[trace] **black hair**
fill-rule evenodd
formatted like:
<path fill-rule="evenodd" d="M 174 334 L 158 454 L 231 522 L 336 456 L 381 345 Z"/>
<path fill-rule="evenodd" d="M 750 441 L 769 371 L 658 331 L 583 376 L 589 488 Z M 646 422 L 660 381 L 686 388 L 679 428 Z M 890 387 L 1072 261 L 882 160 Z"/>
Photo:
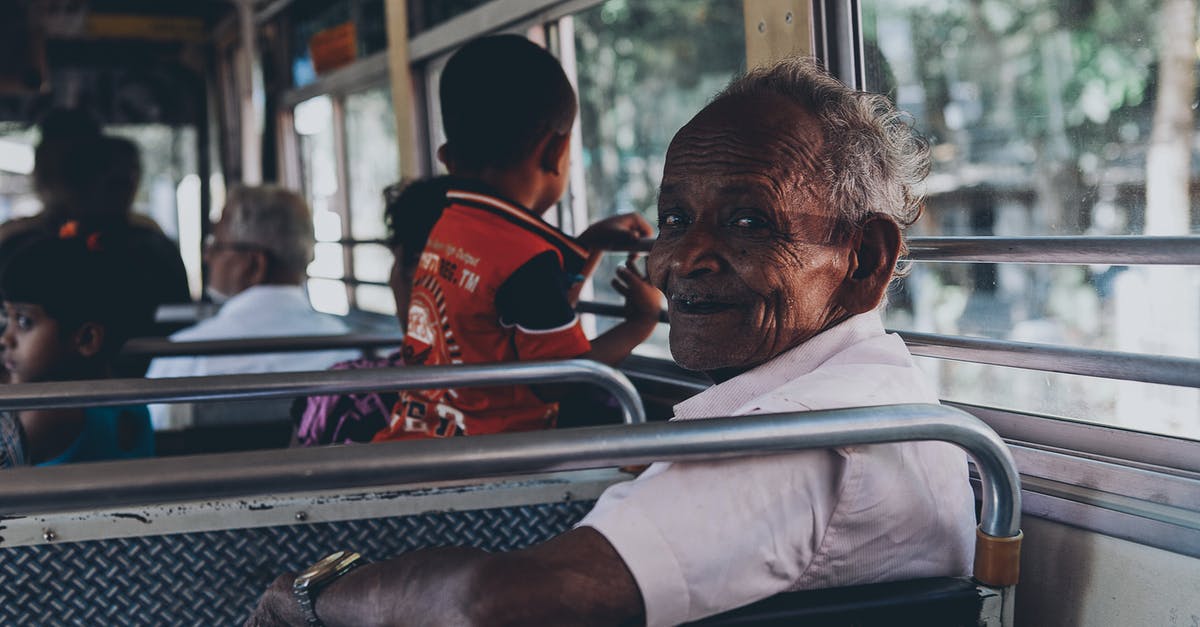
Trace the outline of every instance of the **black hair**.
<path fill-rule="evenodd" d="M 153 319 L 154 303 L 140 292 L 145 283 L 141 278 L 142 272 L 125 252 L 130 248 L 125 234 L 119 231 L 84 233 L 76 222 L 64 224 L 61 237 L 40 234 L 25 241 L 5 259 L 0 272 L 0 298 L 7 301 L 40 305 L 66 331 L 73 331 L 86 322 L 100 323 L 105 326 L 105 341 L 100 353 L 106 357 L 112 357 L 134 330 L 146 328 Z"/>
<path fill-rule="evenodd" d="M 38 123 L 41 141 L 72 141 L 84 138 L 92 138 L 101 136 L 101 126 L 92 114 L 82 109 L 60 108 L 55 108 L 48 110 Z"/>
<path fill-rule="evenodd" d="M 446 149 L 452 162 L 467 171 L 492 167 L 507 168 L 529 156 L 538 142 L 551 133 L 568 134 L 575 116 L 577 105 L 575 93 L 559 62 L 547 51 L 519 35 L 498 35 L 480 38 L 467 43 L 449 59 L 441 76 L 439 89 L 443 124 L 447 140 Z"/>
<path fill-rule="evenodd" d="M 388 231 L 388 243 L 393 248 L 400 248 L 403 253 L 402 264 L 410 267 L 415 266 L 425 246 L 431 231 L 448 203 L 446 195 L 456 180 L 453 176 L 441 176 L 391 185 L 384 190 L 385 204 L 384 220 Z"/>

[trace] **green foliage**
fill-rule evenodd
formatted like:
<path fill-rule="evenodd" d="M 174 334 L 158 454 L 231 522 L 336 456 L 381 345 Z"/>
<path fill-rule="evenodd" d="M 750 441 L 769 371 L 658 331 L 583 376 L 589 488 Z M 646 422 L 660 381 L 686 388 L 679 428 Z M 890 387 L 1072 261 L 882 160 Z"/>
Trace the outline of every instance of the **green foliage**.
<path fill-rule="evenodd" d="M 585 165 L 587 171 L 589 208 L 593 217 L 634 209 L 652 218 L 665 152 L 673 134 L 745 65 L 741 3 L 724 0 L 659 0 L 653 1 L 611 0 L 575 16 L 576 46 Z"/>
<path fill-rule="evenodd" d="M 971 0 L 959 2 L 903 0 L 876 4 L 872 22 L 900 19 L 909 22 L 917 76 L 925 97 L 927 116 L 923 121 L 933 138 L 948 141 L 958 125 L 945 119 L 945 109 L 964 93 L 978 94 L 980 115 L 966 118 L 966 130 L 981 129 L 1014 143 L 1024 143 L 1049 152 L 1041 155 L 1061 160 L 1101 151 L 1109 143 L 1129 139 L 1128 121 L 1137 121 L 1139 135 L 1148 130 L 1149 112 L 1143 105 L 1152 98 L 1150 77 L 1154 75 L 1154 53 L 1157 43 L 1147 35 L 1154 32 L 1159 0 Z"/>

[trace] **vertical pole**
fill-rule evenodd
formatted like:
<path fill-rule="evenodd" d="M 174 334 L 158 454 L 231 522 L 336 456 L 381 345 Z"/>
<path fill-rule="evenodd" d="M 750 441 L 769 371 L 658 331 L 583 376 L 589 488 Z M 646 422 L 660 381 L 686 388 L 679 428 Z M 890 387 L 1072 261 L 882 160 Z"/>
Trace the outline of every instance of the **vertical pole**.
<path fill-rule="evenodd" d="M 416 178 L 422 175 L 418 154 L 419 150 L 417 137 L 414 94 L 408 44 L 407 0 L 386 0 L 387 37 L 388 41 L 388 61 L 394 113 L 396 118 L 397 140 L 399 155 L 400 178 Z"/>
<path fill-rule="evenodd" d="M 262 138 L 261 125 L 263 116 L 259 106 L 262 101 L 261 90 L 256 81 L 256 29 L 253 0 L 237 0 L 237 14 L 239 30 L 239 51 L 236 75 L 238 82 L 241 138 L 241 182 L 248 185 L 262 184 Z"/>
<path fill-rule="evenodd" d="M 352 309 L 356 306 L 355 287 L 352 281 L 346 280 L 355 278 L 353 263 L 353 247 L 345 241 L 353 239 L 351 229 L 348 151 L 346 135 L 344 96 L 335 94 L 332 99 L 333 146 L 335 154 L 337 189 L 335 198 L 336 208 L 340 219 L 343 243 L 340 244 L 343 260 L 343 281 L 347 295 L 348 308 Z"/>
<path fill-rule="evenodd" d="M 743 0 L 743 6 L 747 69 L 752 69 L 791 55 L 811 56 L 815 53 L 814 40 L 813 3 L 808 0 Z"/>

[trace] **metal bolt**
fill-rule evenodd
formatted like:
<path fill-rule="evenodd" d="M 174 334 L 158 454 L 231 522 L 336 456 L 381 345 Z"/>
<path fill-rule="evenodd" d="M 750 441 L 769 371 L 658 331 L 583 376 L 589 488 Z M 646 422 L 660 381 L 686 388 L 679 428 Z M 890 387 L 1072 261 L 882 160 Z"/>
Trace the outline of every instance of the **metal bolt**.
<path fill-rule="evenodd" d="M 766 29 L 766 22 L 764 21 L 760 21 L 757 28 L 760 33 L 765 33 Z"/>
<path fill-rule="evenodd" d="M 57 537 L 55 532 L 51 529 L 46 529 L 43 533 L 43 537 L 46 542 L 51 542 L 55 541 Z"/>
<path fill-rule="evenodd" d="M 792 12 L 790 11 L 786 13 L 785 18 L 785 22 L 789 24 L 793 22 L 794 17 Z"/>
<path fill-rule="evenodd" d="M 295 519 L 300 522 L 305 522 L 308 518 L 307 512 L 302 511 L 295 513 Z"/>

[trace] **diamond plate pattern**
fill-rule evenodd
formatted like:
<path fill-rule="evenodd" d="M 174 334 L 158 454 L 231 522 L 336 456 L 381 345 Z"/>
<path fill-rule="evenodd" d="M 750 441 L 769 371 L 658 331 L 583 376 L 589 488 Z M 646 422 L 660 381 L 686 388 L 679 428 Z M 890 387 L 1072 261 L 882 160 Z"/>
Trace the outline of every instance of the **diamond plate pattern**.
<path fill-rule="evenodd" d="M 560 503 L 327 523 L 182 534 L 0 549 L 0 625 L 240 625 L 265 587 L 280 573 L 304 568 L 329 552 L 348 547 L 375 561 L 416 549 L 450 545 L 471 546 L 493 551 L 517 549 L 544 540 L 566 530 L 590 510 L 592 502 L 578 501 Z"/>

